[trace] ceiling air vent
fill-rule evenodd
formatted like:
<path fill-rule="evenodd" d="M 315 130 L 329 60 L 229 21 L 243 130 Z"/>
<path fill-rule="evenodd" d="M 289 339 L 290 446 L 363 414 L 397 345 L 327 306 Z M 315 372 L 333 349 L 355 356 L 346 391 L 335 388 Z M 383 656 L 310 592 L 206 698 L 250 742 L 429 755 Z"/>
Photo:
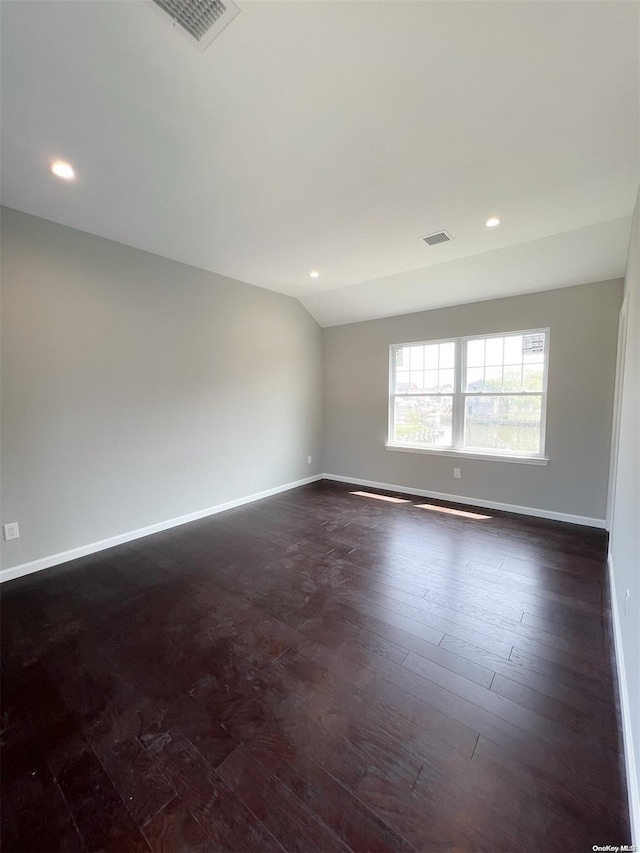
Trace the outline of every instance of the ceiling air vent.
<path fill-rule="evenodd" d="M 422 237 L 421 239 L 426 243 L 431 246 L 450 241 L 454 238 L 450 235 L 447 231 L 443 230 Z"/>
<path fill-rule="evenodd" d="M 206 49 L 216 37 L 241 10 L 230 0 L 164 0 L 153 0 L 154 8 L 158 7 L 172 19 L 174 27 L 178 24 L 185 36 L 202 50 Z"/>

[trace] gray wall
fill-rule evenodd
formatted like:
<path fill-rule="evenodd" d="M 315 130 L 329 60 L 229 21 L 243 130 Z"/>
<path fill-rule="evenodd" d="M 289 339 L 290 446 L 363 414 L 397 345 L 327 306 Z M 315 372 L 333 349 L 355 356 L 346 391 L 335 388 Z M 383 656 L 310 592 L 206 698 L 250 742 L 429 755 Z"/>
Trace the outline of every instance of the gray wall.
<path fill-rule="evenodd" d="M 298 301 L 14 211 L 2 210 L 2 522 L 19 521 L 21 539 L 2 544 L 5 569 L 320 473 L 321 329 Z"/>
<path fill-rule="evenodd" d="M 618 317 L 622 296 L 621 279 L 371 321 L 325 329 L 323 335 L 324 359 L 324 466 L 327 473 L 485 500 L 605 520 Z M 388 408 L 389 344 L 532 328 L 551 327 L 550 342 L 546 453 L 551 459 L 547 467 L 499 461 L 465 459 L 386 450 Z M 461 467 L 462 480 L 453 480 L 453 466 Z"/>
<path fill-rule="evenodd" d="M 617 457 L 614 462 L 615 474 L 612 486 L 612 516 L 610 528 L 610 550 L 613 572 L 613 594 L 617 602 L 626 681 L 631 719 L 627 734 L 631 734 L 636 767 L 627 768 L 636 778 L 636 798 L 640 789 L 640 493 L 640 346 L 640 198 L 639 194 L 633 221 L 625 284 L 625 299 L 627 303 L 627 327 L 622 370 L 622 390 L 619 422 L 617 426 Z M 640 845 L 640 816 L 636 812 L 634 842 Z M 629 606 L 625 616 L 625 591 L 629 589 Z M 631 753 L 627 746 L 627 757 Z"/>

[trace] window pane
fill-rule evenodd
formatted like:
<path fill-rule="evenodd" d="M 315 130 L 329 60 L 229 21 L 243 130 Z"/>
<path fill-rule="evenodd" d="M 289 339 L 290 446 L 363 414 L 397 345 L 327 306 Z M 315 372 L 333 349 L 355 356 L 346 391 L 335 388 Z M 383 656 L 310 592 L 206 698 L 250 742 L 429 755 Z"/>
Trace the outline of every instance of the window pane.
<path fill-rule="evenodd" d="M 428 391 L 436 392 L 439 390 L 438 377 L 438 370 L 427 370 L 425 373 L 425 389 Z"/>
<path fill-rule="evenodd" d="M 484 339 L 480 340 L 471 340 L 467 342 L 467 367 L 483 367 L 485 362 L 484 353 L 485 344 Z"/>
<path fill-rule="evenodd" d="M 512 335 L 504 338 L 504 363 L 512 365 L 521 365 L 523 356 L 522 345 L 522 335 Z"/>
<path fill-rule="evenodd" d="M 452 445 L 452 396 L 440 396 L 438 397 L 412 397 L 396 398 L 394 416 L 394 442 L 435 447 L 446 447 Z"/>
<path fill-rule="evenodd" d="M 412 370 L 422 370 L 424 367 L 424 346 L 410 347 L 410 366 Z"/>
<path fill-rule="evenodd" d="M 437 369 L 439 365 L 439 347 L 436 343 L 436 345 L 429 345 L 425 347 L 425 367 L 428 369 Z"/>
<path fill-rule="evenodd" d="M 439 368 L 453 369 L 455 365 L 455 343 L 453 342 L 440 344 L 440 350 L 439 357 L 440 357 Z"/>
<path fill-rule="evenodd" d="M 464 446 L 468 448 L 536 453 L 540 451 L 541 411 L 541 396 L 521 396 L 517 395 L 497 397 L 496 396 L 467 397 L 465 401 Z"/>
<path fill-rule="evenodd" d="M 484 392 L 502 392 L 503 388 L 502 366 L 498 367 L 487 367 L 485 371 L 485 383 Z"/>
<path fill-rule="evenodd" d="M 542 391 L 543 387 L 543 364 L 537 365 L 525 365 L 523 369 L 523 390 L 530 391 Z"/>
<path fill-rule="evenodd" d="M 452 392 L 454 389 L 454 369 L 440 369 L 439 374 L 439 389 L 441 393 Z"/>
<path fill-rule="evenodd" d="M 422 370 L 418 371 L 412 370 L 410 373 L 410 392 L 421 392 L 425 390 L 424 373 Z"/>
<path fill-rule="evenodd" d="M 485 342 L 485 365 L 503 365 L 504 337 L 497 337 L 495 338 L 488 338 Z"/>
<path fill-rule="evenodd" d="M 522 365 L 508 365 L 504 367 L 503 382 L 503 392 L 516 392 L 523 390 L 522 381 Z M 526 390 L 537 390 L 535 389 L 523 389 Z"/>
<path fill-rule="evenodd" d="M 480 392 L 484 390 L 484 367 L 468 368 L 467 371 L 467 377 L 466 390 L 470 392 Z"/>
<path fill-rule="evenodd" d="M 396 382 L 395 393 L 408 393 L 410 390 L 410 375 L 409 371 L 403 370 L 396 370 Z"/>

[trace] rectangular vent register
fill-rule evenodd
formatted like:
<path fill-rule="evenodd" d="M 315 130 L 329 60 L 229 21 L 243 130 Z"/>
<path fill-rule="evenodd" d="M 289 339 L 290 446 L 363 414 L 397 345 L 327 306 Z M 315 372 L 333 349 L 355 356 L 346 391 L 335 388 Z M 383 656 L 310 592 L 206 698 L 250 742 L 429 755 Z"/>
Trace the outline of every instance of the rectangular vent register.
<path fill-rule="evenodd" d="M 206 49 L 221 31 L 239 14 L 240 10 L 231 0 L 178 0 L 153 0 L 155 6 L 162 10 L 171 20 L 174 26 L 179 26 L 182 33 L 202 50 Z"/>
<path fill-rule="evenodd" d="M 426 243 L 431 246 L 450 241 L 454 238 L 450 235 L 447 231 L 443 230 L 422 237 L 421 239 Z"/>

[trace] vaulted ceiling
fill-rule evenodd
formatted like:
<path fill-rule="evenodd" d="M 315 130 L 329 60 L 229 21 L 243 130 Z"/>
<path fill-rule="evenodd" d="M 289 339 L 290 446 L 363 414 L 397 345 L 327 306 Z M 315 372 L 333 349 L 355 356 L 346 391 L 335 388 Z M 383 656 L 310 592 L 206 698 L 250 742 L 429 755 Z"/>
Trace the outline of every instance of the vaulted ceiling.
<path fill-rule="evenodd" d="M 639 180 L 639 4 L 625 0 L 582 2 L 366 2 L 267 2 L 238 0 L 241 12 L 204 52 L 186 41 L 148 1 L 4 0 L 1 5 L 2 57 L 2 202 L 8 206 L 301 299 L 322 325 L 326 325 L 617 277 L 623 274 L 632 208 Z M 64 184 L 47 170 L 54 159 L 71 161 L 78 177 Z M 455 239 L 429 248 L 420 236 L 445 228 Z M 491 214 L 502 218 L 501 226 L 489 230 L 484 223 Z"/>

